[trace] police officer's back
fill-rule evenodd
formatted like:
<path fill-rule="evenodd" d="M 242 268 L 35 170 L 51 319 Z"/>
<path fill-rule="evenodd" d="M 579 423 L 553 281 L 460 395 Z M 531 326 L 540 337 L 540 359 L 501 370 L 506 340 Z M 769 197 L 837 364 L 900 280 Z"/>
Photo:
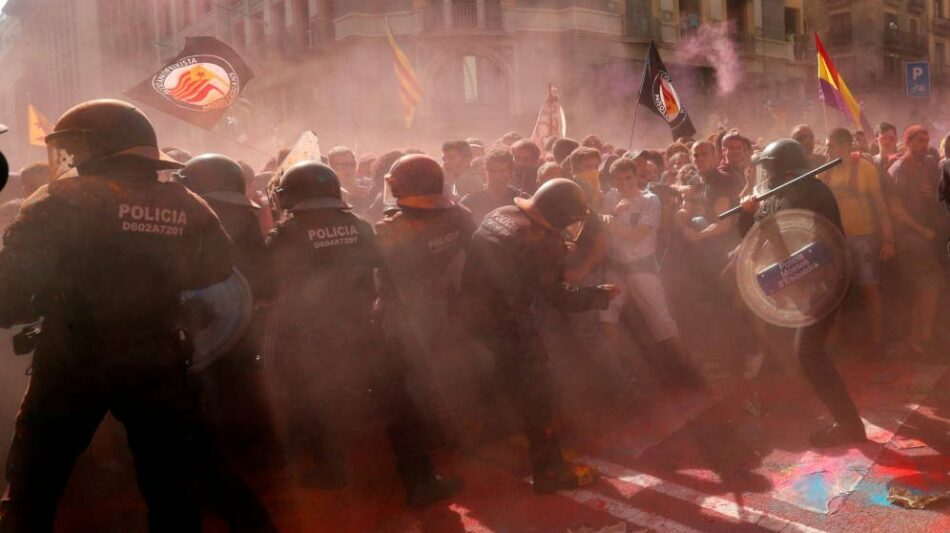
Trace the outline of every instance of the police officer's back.
<path fill-rule="evenodd" d="M 0 531 L 51 531 L 57 501 L 76 457 L 85 447 L 108 410 L 125 424 L 136 465 L 138 481 L 149 508 L 149 526 L 154 530 L 197 531 L 201 519 L 188 490 L 192 456 L 188 442 L 190 407 L 184 376 L 189 351 L 178 328 L 180 291 L 201 288 L 226 279 L 231 271 L 229 238 L 205 203 L 178 183 L 159 183 L 157 170 L 182 167 L 161 157 L 151 123 L 137 108 L 117 100 L 102 100 L 82 104 L 66 112 L 46 139 L 55 180 L 31 197 L 5 235 L 5 248 L 0 254 L 0 325 L 7 326 L 42 317 L 42 330 L 37 341 L 30 387 L 24 399 L 8 461 L 8 492 L 0 506 Z"/>

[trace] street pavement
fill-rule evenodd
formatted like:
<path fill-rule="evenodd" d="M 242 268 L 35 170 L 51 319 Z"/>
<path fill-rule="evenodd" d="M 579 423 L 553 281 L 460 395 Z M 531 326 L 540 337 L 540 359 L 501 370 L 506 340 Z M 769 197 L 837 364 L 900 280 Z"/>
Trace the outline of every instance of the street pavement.
<path fill-rule="evenodd" d="M 870 440 L 865 444 L 820 450 L 810 448 L 807 439 L 823 410 L 802 380 L 775 373 L 755 381 L 721 382 L 706 392 L 655 393 L 639 398 L 634 408 L 607 413 L 576 407 L 565 424 L 567 454 L 596 468 L 601 479 L 584 489 L 539 497 L 531 490 L 524 439 L 515 432 L 492 443 L 461 442 L 435 451 L 440 472 L 462 477 L 466 488 L 450 501 L 418 511 L 408 511 L 403 504 L 404 497 L 382 434 L 352 443 L 349 460 L 350 484 L 345 490 L 331 492 L 301 488 L 294 480 L 297 466 L 248 472 L 249 482 L 261 496 L 281 531 L 480 532 L 746 532 L 760 531 L 845 532 L 950 532 L 950 502 L 919 510 L 901 508 L 888 502 L 889 487 L 894 484 L 925 491 L 950 490 L 950 373 L 947 366 L 896 361 L 871 362 L 852 360 L 839 363 L 864 420 Z M 60 531 L 136 531 L 144 528 L 144 509 L 131 481 L 103 483 L 102 464 L 92 468 L 87 462 L 78 467 L 63 506 L 58 527 Z M 117 454 L 115 472 L 124 472 L 122 444 L 104 445 Z M 207 531 L 227 531 L 217 518 L 207 517 Z"/>

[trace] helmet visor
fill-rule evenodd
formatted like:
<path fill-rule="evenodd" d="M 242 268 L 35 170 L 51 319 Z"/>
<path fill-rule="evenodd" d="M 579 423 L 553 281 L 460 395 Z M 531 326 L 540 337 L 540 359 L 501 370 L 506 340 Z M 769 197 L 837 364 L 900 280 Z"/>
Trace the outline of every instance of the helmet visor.
<path fill-rule="evenodd" d="M 580 237 L 586 225 L 586 220 L 579 220 L 564 228 L 561 232 L 562 238 L 566 241 L 572 243 L 576 243 Z"/>
<path fill-rule="evenodd" d="M 93 158 L 96 154 L 92 132 L 85 130 L 67 130 L 59 132 L 55 132 L 45 137 L 47 148 L 51 179 L 57 179 L 68 174 L 75 175 L 77 166 Z"/>

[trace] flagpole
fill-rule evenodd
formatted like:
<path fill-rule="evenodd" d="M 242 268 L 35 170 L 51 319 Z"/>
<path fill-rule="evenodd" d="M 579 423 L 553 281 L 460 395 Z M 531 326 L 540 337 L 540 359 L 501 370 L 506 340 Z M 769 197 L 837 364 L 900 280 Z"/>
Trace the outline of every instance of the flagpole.
<path fill-rule="evenodd" d="M 633 149 L 633 145 L 637 120 L 639 109 L 641 107 L 640 100 L 642 96 L 642 91 L 645 84 L 644 82 L 647 76 L 647 69 L 650 56 L 649 51 L 644 62 L 642 78 L 636 102 L 634 114 L 632 122 L 630 137 L 628 144 L 628 150 Z M 651 40 L 651 47 L 653 44 Z"/>

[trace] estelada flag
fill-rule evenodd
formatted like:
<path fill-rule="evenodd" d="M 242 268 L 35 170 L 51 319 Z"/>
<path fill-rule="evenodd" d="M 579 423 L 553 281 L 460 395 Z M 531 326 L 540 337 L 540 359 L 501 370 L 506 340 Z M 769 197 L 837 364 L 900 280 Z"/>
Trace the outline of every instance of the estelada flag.
<path fill-rule="evenodd" d="M 226 44 L 212 37 L 201 36 L 186 38 L 184 48 L 181 53 L 153 75 L 125 93 L 135 99 L 194 124 L 209 129 L 217 123 L 238 99 L 241 93 L 253 77 L 253 72 L 236 52 Z"/>
<path fill-rule="evenodd" d="M 651 41 L 650 47 L 644 69 L 642 84 L 640 90 L 639 103 L 665 119 L 671 129 L 674 140 L 684 137 L 692 137 L 696 132 L 676 90 L 673 86 L 671 78 L 660 57 L 655 43 Z"/>
<path fill-rule="evenodd" d="M 28 104 L 28 128 L 29 144 L 36 146 L 45 146 L 45 137 L 52 131 L 52 127 L 48 120 L 40 113 L 36 109 L 32 104 Z"/>

